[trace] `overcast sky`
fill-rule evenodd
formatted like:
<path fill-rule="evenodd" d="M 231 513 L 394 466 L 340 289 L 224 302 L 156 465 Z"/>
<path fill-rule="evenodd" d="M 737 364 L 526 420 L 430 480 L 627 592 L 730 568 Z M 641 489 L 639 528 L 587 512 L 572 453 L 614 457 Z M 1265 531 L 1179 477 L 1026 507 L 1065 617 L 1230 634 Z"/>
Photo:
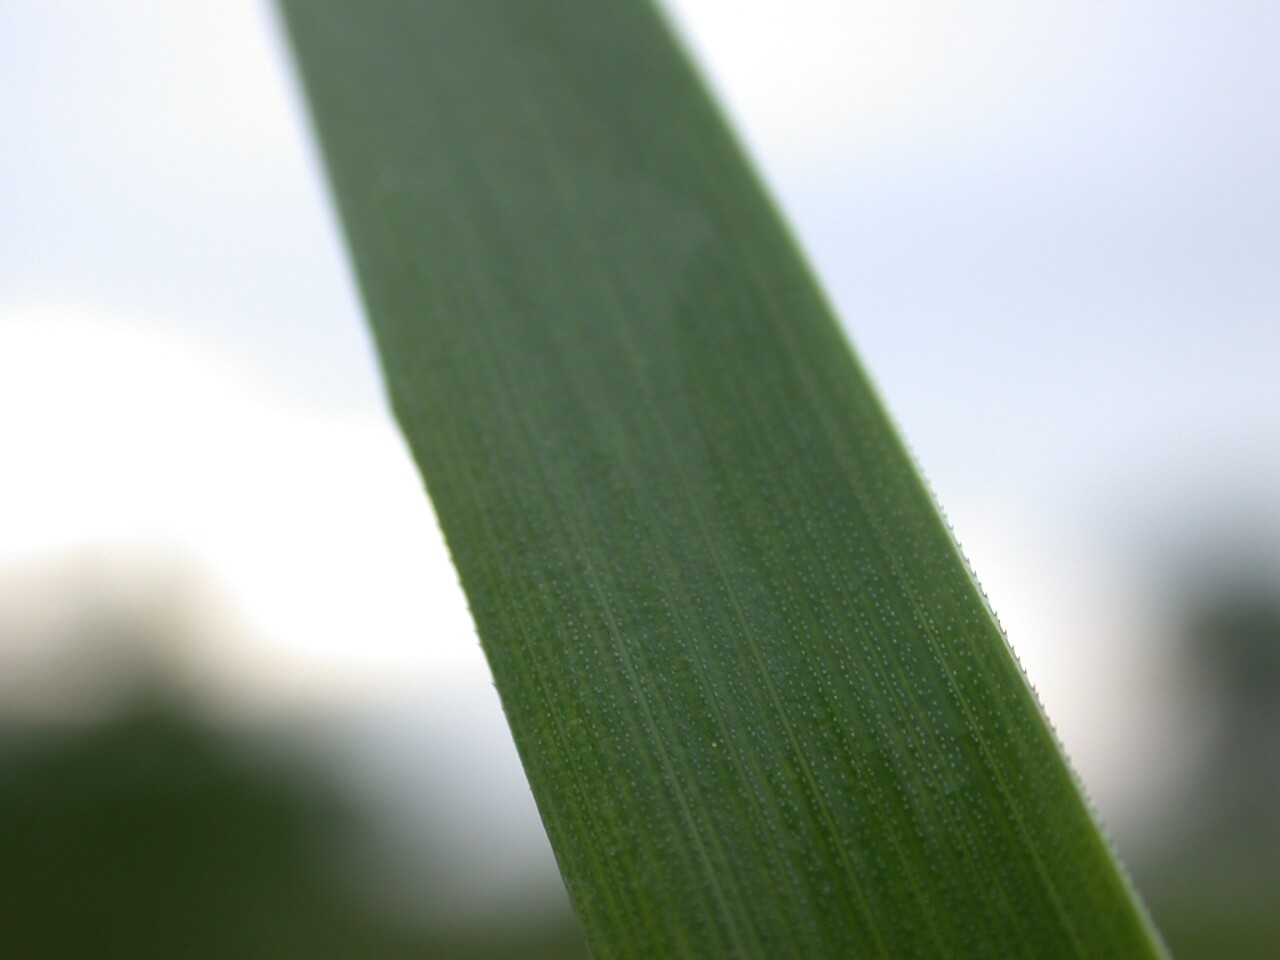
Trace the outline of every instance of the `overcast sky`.
<path fill-rule="evenodd" d="M 1280 7 L 1266 3 L 1037 2 L 671 0 L 669 7 L 726 103 L 943 503 L 1058 726 L 1106 805 L 1131 758 L 1148 750 L 1153 721 L 1137 697 L 1129 735 L 1095 701 L 1130 695 L 1150 626 L 1133 591 L 1153 569 L 1166 522 L 1192 507 L 1273 535 L 1280 522 L 1280 84 Z M 483 685 L 460 597 L 381 399 L 374 362 L 287 60 L 269 10 L 256 2 L 0 2 L 0 561 L 12 565 L 82 546 L 157 545 L 195 558 L 270 650 L 349 676 L 352 662 L 416 677 L 403 663 L 465 663 Z"/>
<path fill-rule="evenodd" d="M 789 2 L 680 0 L 669 4 L 726 100 L 931 477 L 939 487 L 1055 484 L 1066 461 L 1083 485 L 1105 483 L 1118 461 L 1214 452 L 1233 462 L 1264 458 L 1274 482 L 1276 453 L 1258 454 L 1258 435 L 1280 428 L 1275 377 L 1280 309 L 1280 125 L 1273 120 L 1280 80 L 1278 7 L 1256 3 L 1093 3 Z M 367 411 L 381 402 L 373 366 L 286 63 L 268 11 L 256 3 L 6 2 L 0 5 L 0 177 L 0 305 L 73 304 L 141 316 L 215 340 L 309 403 Z"/>

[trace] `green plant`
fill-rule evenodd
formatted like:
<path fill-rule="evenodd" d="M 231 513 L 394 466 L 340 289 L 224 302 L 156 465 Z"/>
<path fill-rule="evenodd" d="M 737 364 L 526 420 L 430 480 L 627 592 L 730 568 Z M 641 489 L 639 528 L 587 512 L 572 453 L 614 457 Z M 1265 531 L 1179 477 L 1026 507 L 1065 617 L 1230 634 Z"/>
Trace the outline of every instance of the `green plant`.
<path fill-rule="evenodd" d="M 660 18 L 645 0 L 400 0 L 370 4 L 283 0 L 396 413 L 428 483 L 569 892 L 599 957 L 1154 957 L 1162 954 L 965 562 L 778 218 Z"/>

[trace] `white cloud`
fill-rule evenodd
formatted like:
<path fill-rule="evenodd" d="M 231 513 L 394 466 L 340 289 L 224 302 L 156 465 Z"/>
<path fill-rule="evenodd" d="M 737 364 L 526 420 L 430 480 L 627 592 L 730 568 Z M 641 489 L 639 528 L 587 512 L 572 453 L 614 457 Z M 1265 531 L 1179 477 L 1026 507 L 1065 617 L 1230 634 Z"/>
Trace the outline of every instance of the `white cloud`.
<path fill-rule="evenodd" d="M 209 576 L 258 643 L 238 646 L 232 658 L 214 656 L 218 678 L 251 694 L 348 692 L 391 681 L 485 675 L 466 608 L 420 483 L 392 423 L 384 419 L 320 414 L 292 406 L 257 383 L 233 359 L 165 330 L 94 312 L 30 306 L 0 314 L 0 446 L 5 464 L 0 512 L 0 563 L 9 565 L 90 550 L 180 557 Z"/>
<path fill-rule="evenodd" d="M 668 0 L 667 7 L 754 144 L 782 165 L 804 169 L 837 167 L 859 153 L 877 153 L 948 134 L 970 139 L 1024 111 L 1039 90 L 1085 79 L 1090 34 L 1081 25 L 1115 19 L 1100 9 L 1087 19 L 1072 5 L 1003 3 L 998 0 L 953 5 L 924 0 L 896 2 L 796 0 L 783 6 L 768 0 Z"/>

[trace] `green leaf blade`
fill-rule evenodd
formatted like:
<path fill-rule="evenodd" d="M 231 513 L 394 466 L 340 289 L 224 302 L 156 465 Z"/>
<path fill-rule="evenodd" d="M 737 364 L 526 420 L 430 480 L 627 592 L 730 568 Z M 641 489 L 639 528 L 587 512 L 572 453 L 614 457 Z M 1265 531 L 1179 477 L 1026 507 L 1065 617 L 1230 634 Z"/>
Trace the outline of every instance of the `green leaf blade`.
<path fill-rule="evenodd" d="M 358 4 L 285 0 L 286 11 L 396 411 L 433 497 L 565 881 L 599 957 L 1160 957 L 1160 947 L 1088 811 L 1032 696 L 932 501 L 790 239 L 685 60 L 648 4 L 631 0 L 479 0 Z"/>

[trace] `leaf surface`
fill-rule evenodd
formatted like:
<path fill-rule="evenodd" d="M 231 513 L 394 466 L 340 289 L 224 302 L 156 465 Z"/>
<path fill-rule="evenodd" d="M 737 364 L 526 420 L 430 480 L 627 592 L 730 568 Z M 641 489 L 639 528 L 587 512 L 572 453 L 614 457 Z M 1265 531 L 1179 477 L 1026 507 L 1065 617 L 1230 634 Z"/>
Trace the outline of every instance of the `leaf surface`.
<path fill-rule="evenodd" d="M 1138 958 L 1162 955 L 979 589 L 788 233 L 662 19 L 642 0 L 286 0 L 283 4 L 396 411 L 433 498 L 568 891 L 597 957 Z"/>

